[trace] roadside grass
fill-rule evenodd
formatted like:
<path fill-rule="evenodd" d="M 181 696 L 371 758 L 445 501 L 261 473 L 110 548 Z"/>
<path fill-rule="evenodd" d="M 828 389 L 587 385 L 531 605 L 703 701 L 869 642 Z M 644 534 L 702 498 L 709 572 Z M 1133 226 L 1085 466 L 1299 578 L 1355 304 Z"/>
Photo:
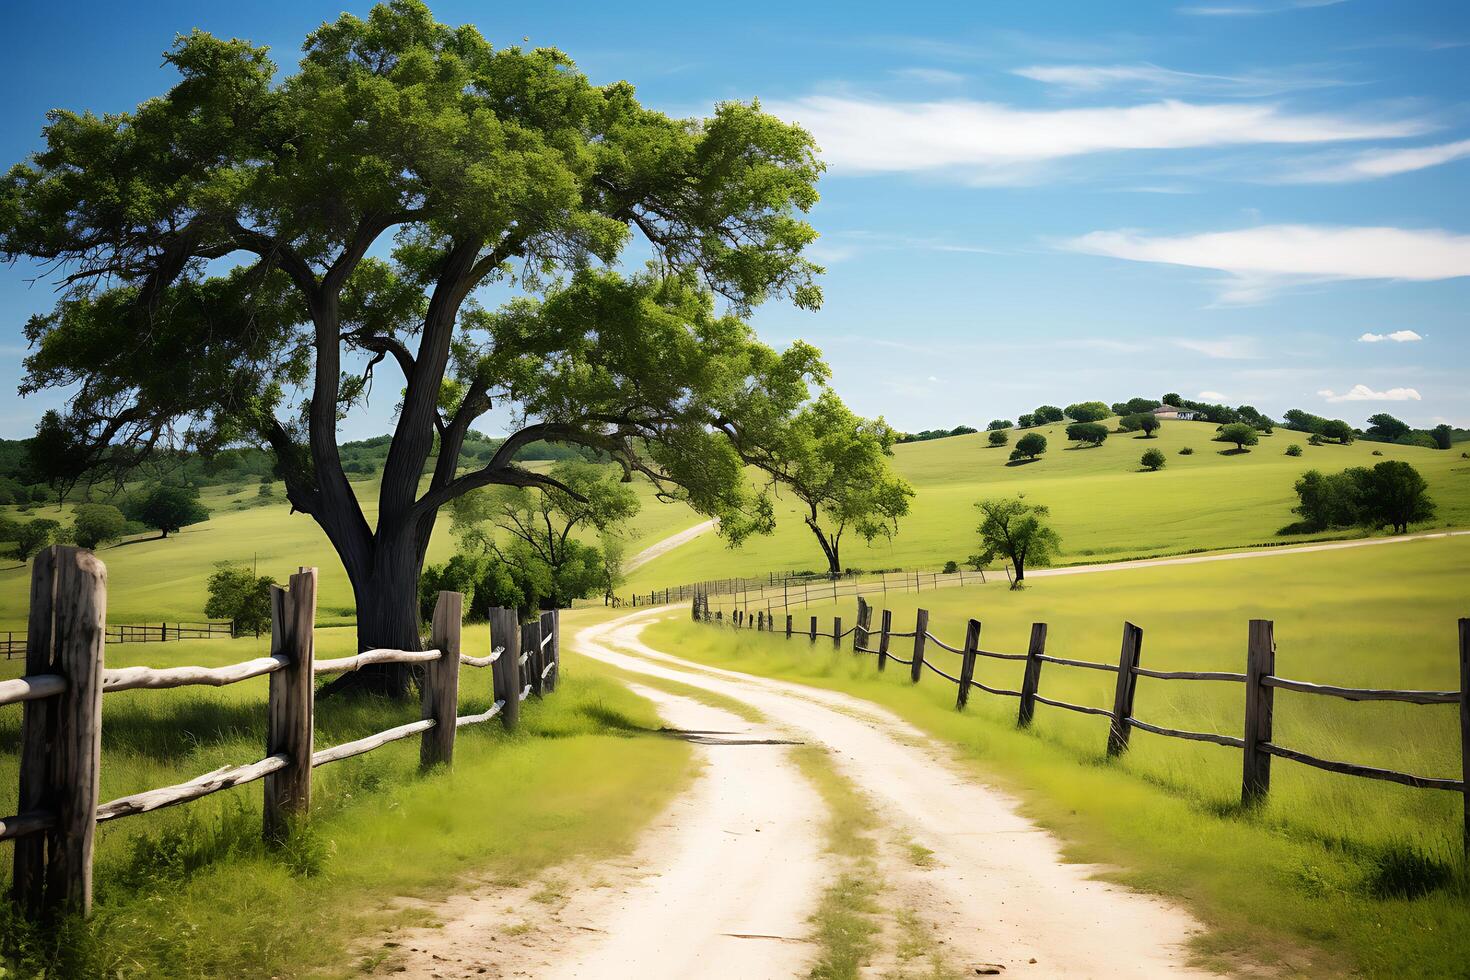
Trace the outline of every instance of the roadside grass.
<path fill-rule="evenodd" d="M 419 905 L 481 880 L 518 882 L 580 854 L 595 858 L 621 852 L 693 775 L 690 746 L 676 740 L 648 736 L 659 726 L 653 707 L 601 673 L 597 665 L 569 658 L 556 695 L 525 703 L 520 731 L 508 735 L 496 721 L 459 731 L 454 768 L 419 772 L 417 739 L 314 771 L 312 818 L 282 851 L 260 844 L 260 787 L 256 783 L 191 803 L 100 826 L 96 862 L 96 912 L 88 923 L 69 921 L 56 930 L 31 931 L 6 908 L 0 929 L 3 968 L 21 976 L 89 977 L 344 976 L 357 972 L 351 955 L 376 933 L 430 916 Z M 102 799 L 178 782 L 219 766 L 254 760 L 264 754 L 265 679 L 215 690 L 118 693 L 104 699 Z M 381 701 L 326 699 L 317 706 L 317 746 L 324 747 L 417 717 L 418 707 Z M 253 640 L 109 646 L 109 660 L 158 664 L 233 662 L 252 655 Z M 19 709 L 13 705 L 0 712 L 0 810 L 14 812 Z M 462 673 L 461 712 L 480 711 L 490 704 L 490 671 Z M 318 630 L 318 655 L 339 655 L 353 648 L 352 630 Z M 467 631 L 466 650 L 489 642 L 481 626 Z M 8 852 L 0 884 L 8 888 Z"/>
<path fill-rule="evenodd" d="M 847 567 L 934 569 L 975 552 L 976 500 L 1024 493 L 1028 501 L 1047 505 L 1062 539 L 1061 564 L 1071 564 L 1360 535 L 1352 530 L 1312 536 L 1276 534 L 1293 520 L 1294 483 L 1306 469 L 1332 471 L 1394 459 L 1410 461 L 1424 476 L 1439 510 L 1436 520 L 1419 529 L 1470 526 L 1470 462 L 1460 458 L 1460 448 L 1449 451 L 1371 443 L 1309 446 L 1301 434 L 1279 429 L 1245 454 L 1220 456 L 1212 423 L 1170 421 L 1151 440 L 1114 432 L 1101 447 L 1069 452 L 1063 424 L 1041 427 L 1050 449 L 1038 462 L 1022 467 L 1007 466 L 1008 448 L 989 449 L 984 433 L 896 446 L 892 465 L 917 491 L 895 537 L 866 544 L 859 538 L 843 539 L 842 558 Z M 730 550 L 712 534 L 699 538 L 637 569 L 628 578 L 629 593 L 730 575 L 764 575 L 767 571 L 825 569 L 825 559 L 788 495 L 776 501 L 777 531 L 771 536 L 750 538 L 739 550 Z M 1160 448 L 1169 460 L 1157 473 L 1139 473 L 1138 456 L 1147 448 Z M 1303 456 L 1287 457 L 1284 449 L 1292 442 L 1303 446 Z M 1188 446 L 1196 451 L 1186 457 L 1178 452 Z"/>
<path fill-rule="evenodd" d="M 882 703 L 960 750 L 985 777 L 1020 795 L 1029 814 L 1059 834 L 1073 860 L 1119 867 L 1117 881 L 1183 899 L 1213 930 L 1197 946 L 1207 962 L 1224 967 L 1243 958 L 1288 972 L 1325 975 L 1347 971 L 1394 977 L 1458 975 L 1470 953 L 1470 878 L 1462 852 L 1460 796 L 1326 773 L 1277 759 L 1268 804 L 1250 812 L 1239 808 L 1240 751 L 1158 737 L 1135 728 L 1130 753 L 1110 762 L 1104 754 L 1107 721 L 1039 705 L 1031 731 L 1015 729 L 1016 701 L 975 691 L 965 714 L 954 711 L 954 686 L 932 675 L 912 686 L 901 664 L 879 676 L 873 658 L 785 637 L 692 624 L 681 616 L 648 627 L 647 642 L 699 662 L 841 690 Z M 1278 674 L 1305 680 L 1348 685 L 1449 690 L 1459 686 L 1454 620 L 1467 613 L 1462 587 L 1470 577 L 1470 541 L 1445 539 L 1382 548 L 1293 555 L 1255 561 L 1120 571 L 1040 580 L 1019 594 L 999 585 L 888 596 L 898 630 L 911 629 L 916 605 L 931 610 L 931 631 L 957 646 L 967 617 L 981 618 L 983 649 L 1024 653 L 1031 621 L 1049 623 L 1048 654 L 1116 663 L 1124 618 L 1144 627 L 1143 665 L 1160 669 L 1243 670 L 1247 619 L 1275 619 Z M 1350 702 L 1277 691 L 1275 740 L 1315 755 L 1433 775 L 1458 775 L 1461 755 L 1454 707 Z M 1168 727 L 1239 734 L 1243 692 L 1238 684 L 1140 679 L 1134 715 Z M 1041 676 L 1042 693 L 1075 703 L 1111 707 L 1113 674 L 1047 664 Z M 976 679 L 993 686 L 1019 687 L 1020 664 L 981 660 Z M 929 645 L 928 656 L 953 673 L 960 658 Z M 831 604 L 806 609 L 830 624 Z M 891 649 L 907 657 L 911 640 L 898 639 Z M 840 613 L 850 623 L 855 611 L 845 601 Z"/>

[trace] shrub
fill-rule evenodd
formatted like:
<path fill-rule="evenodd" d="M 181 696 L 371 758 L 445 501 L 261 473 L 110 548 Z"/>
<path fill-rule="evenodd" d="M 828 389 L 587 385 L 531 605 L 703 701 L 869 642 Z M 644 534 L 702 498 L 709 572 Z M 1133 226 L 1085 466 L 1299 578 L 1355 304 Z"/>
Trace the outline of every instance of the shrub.
<path fill-rule="evenodd" d="M 1106 426 L 1096 422 L 1077 422 L 1067 426 L 1066 433 L 1068 439 L 1081 442 L 1095 446 L 1100 446 L 1106 439 L 1108 435 L 1108 430 Z"/>
<path fill-rule="evenodd" d="M 1292 457 L 1300 457 L 1303 453 L 1302 447 L 1297 444 L 1289 444 L 1285 451 L 1285 455 Z"/>
<path fill-rule="evenodd" d="M 988 423 L 987 429 L 993 431 L 1007 429 L 1012 427 L 1012 423 L 1008 420 L 1000 419 L 996 419 Z"/>
<path fill-rule="evenodd" d="M 108 504 L 93 503 L 80 505 L 74 510 L 73 521 L 73 536 L 78 546 L 89 549 L 94 549 L 105 542 L 118 539 L 125 533 L 127 523 L 123 513 L 116 507 Z"/>
<path fill-rule="evenodd" d="M 1321 446 L 1324 442 L 1320 434 L 1313 432 L 1309 438 L 1309 445 L 1314 446 Z"/>
<path fill-rule="evenodd" d="M 1371 455 L 1376 456 L 1382 456 L 1384 455 L 1382 451 L 1376 449 L 1371 451 Z"/>
<path fill-rule="evenodd" d="M 1185 446 L 1178 451 L 1180 455 L 1194 455 L 1194 448 Z"/>
<path fill-rule="evenodd" d="M 1047 441 L 1045 436 L 1036 432 L 1032 432 L 1020 437 L 1010 455 L 1010 460 L 1015 461 L 1026 459 L 1035 459 L 1045 452 L 1047 447 Z"/>
<path fill-rule="evenodd" d="M 988 440 L 990 447 L 1000 447 L 1008 444 L 1008 436 L 1006 432 L 1002 430 L 993 430 L 989 432 Z"/>
<path fill-rule="evenodd" d="M 1162 468 L 1166 465 L 1166 458 L 1163 452 L 1155 448 L 1144 452 L 1141 457 L 1140 462 L 1143 468 L 1148 471 L 1156 471 Z"/>
<path fill-rule="evenodd" d="M 1098 422 L 1112 414 L 1109 406 L 1099 401 L 1091 401 L 1069 405 L 1065 410 L 1065 415 L 1078 422 Z"/>
<path fill-rule="evenodd" d="M 945 561 L 942 572 L 944 574 L 951 574 L 956 573 L 960 570 L 957 562 L 953 560 Z"/>
<path fill-rule="evenodd" d="M 252 633 L 257 636 L 271 628 L 271 578 L 257 575 L 241 563 L 220 562 L 207 582 L 208 599 L 205 608 L 205 615 L 212 619 L 228 619 L 235 634 Z"/>

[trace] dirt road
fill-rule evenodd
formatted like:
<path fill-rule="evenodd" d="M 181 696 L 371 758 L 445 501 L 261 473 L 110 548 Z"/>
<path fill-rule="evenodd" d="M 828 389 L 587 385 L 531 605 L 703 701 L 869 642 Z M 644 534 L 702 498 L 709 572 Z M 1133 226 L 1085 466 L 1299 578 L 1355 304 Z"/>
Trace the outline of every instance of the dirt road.
<path fill-rule="evenodd" d="M 712 530 L 716 524 L 713 520 L 708 520 L 654 543 L 626 561 L 624 567 L 624 573 L 630 573 L 643 565 L 696 538 Z"/>
<path fill-rule="evenodd" d="M 576 652 L 645 676 L 678 682 L 741 701 L 759 711 L 768 723 L 753 726 L 720 709 L 639 686 L 673 727 L 735 733 L 701 749 L 708 765 L 695 786 L 647 835 L 647 843 L 627 865 L 600 870 L 572 890 L 558 917 L 564 932 L 539 940 L 508 937 L 477 922 L 474 908 L 441 912 L 448 926 L 413 936 L 409 976 L 690 977 L 803 977 L 818 953 L 807 918 L 830 877 L 820 835 L 822 803 L 794 772 L 782 746 L 740 744 L 772 733 L 826 746 L 837 772 L 866 798 L 881 825 L 877 874 L 885 885 L 877 901 L 889 919 L 903 911 L 903 935 L 925 935 L 943 975 L 1106 977 L 1209 976 L 1189 968 L 1185 945 L 1200 926 L 1167 902 L 1093 879 L 1094 867 L 1062 863 L 1057 840 L 1019 814 L 1014 800 L 960 770 L 949 750 L 882 708 L 849 696 L 692 664 L 642 643 L 644 625 L 669 611 L 649 610 L 584 630 L 571 643 Z M 907 975 L 877 966 L 873 975 Z M 511 905 L 497 893 L 494 910 Z M 611 874 L 611 887 L 595 887 Z"/>

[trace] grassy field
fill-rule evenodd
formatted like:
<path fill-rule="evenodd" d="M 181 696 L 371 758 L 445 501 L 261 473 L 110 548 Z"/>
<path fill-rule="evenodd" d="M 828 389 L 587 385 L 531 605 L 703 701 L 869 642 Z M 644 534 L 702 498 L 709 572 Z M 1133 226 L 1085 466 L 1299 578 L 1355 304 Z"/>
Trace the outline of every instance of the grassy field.
<path fill-rule="evenodd" d="M 1214 928 L 1202 951 L 1224 963 L 1238 956 L 1277 958 L 1283 971 L 1325 974 L 1351 970 L 1377 976 L 1462 976 L 1470 942 L 1470 881 L 1462 855 L 1459 795 L 1330 774 L 1276 759 L 1270 800 L 1256 813 L 1239 810 L 1240 751 L 1135 732 L 1128 756 L 1110 763 L 1104 755 L 1107 721 L 1039 705 L 1032 731 L 1015 729 L 1016 701 L 975 691 L 966 714 L 954 712 L 954 686 L 931 674 L 912 687 L 902 664 L 877 675 L 873 658 L 773 635 L 737 634 L 680 619 L 650 627 L 649 642 L 701 662 L 838 689 L 883 703 L 962 750 L 982 774 L 1021 794 L 1030 813 L 1068 839 L 1072 858 L 1124 867 L 1120 880 L 1184 899 Z M 1244 670 L 1247 620 L 1274 619 L 1279 675 L 1349 685 L 1447 690 L 1459 687 L 1455 619 L 1470 614 L 1462 585 L 1470 579 L 1470 540 L 1457 538 L 1236 562 L 1138 569 L 1039 580 L 1018 594 L 999 584 L 888 596 L 898 630 L 912 629 L 915 606 L 931 609 L 931 631 L 958 646 L 968 617 L 981 619 L 984 649 L 1023 653 L 1032 621 L 1049 623 L 1049 654 L 1116 663 L 1125 618 L 1144 628 L 1142 664 L 1160 669 Z M 1431 775 L 1458 777 L 1460 753 L 1455 707 L 1350 702 L 1277 691 L 1274 739 L 1312 754 Z M 1140 679 L 1134 715 L 1164 726 L 1239 735 L 1244 691 L 1237 684 Z M 1111 707 L 1113 674 L 1046 664 L 1041 693 L 1076 703 Z M 1020 664 L 982 660 L 976 679 L 997 687 L 1019 688 Z M 834 610 L 853 622 L 852 599 L 811 608 L 828 622 Z M 930 646 L 930 658 L 954 673 L 960 658 Z M 912 640 L 898 639 L 892 649 L 906 657 Z"/>
<path fill-rule="evenodd" d="M 302 564 L 320 567 L 319 623 L 347 624 L 353 615 L 354 601 L 345 573 L 320 528 L 306 515 L 289 513 L 278 484 L 275 503 L 257 504 L 256 485 L 248 485 L 231 494 L 226 486 L 205 488 L 201 501 L 212 510 L 211 520 L 161 539 L 153 534 L 102 548 L 98 553 L 110 570 L 109 621 L 120 623 L 203 619 L 206 580 L 219 560 L 257 561 L 260 572 L 282 582 Z M 641 480 L 634 484 L 644 505 L 627 530 L 628 555 L 701 520 L 686 507 L 663 505 L 654 500 L 651 484 Z M 23 629 L 28 598 L 29 566 L 0 558 L 0 629 Z M 454 544 L 447 515 L 441 515 L 430 545 L 429 563 L 443 562 L 453 554 Z M 375 521 L 378 483 L 374 479 L 354 484 L 369 522 Z M 38 508 L 27 515 L 2 507 L 0 512 L 15 519 L 42 517 L 68 521 L 71 506 Z"/>
<path fill-rule="evenodd" d="M 1008 448 L 988 448 L 985 433 L 896 446 L 893 466 L 916 490 L 910 513 L 891 542 L 880 539 L 871 547 L 852 535 L 842 543 L 846 567 L 932 569 L 976 551 L 977 499 L 1024 493 L 1029 500 L 1049 506 L 1062 540 L 1061 563 L 1078 563 L 1302 540 L 1275 533 L 1293 520 L 1294 482 L 1308 468 L 1331 472 L 1388 459 L 1408 460 L 1427 478 L 1440 513 L 1433 526 L 1470 526 L 1470 463 L 1459 452 L 1361 442 L 1311 447 L 1303 434 L 1279 429 L 1246 454 L 1221 454 L 1227 447 L 1212 441 L 1216 426 L 1201 422 L 1166 422 L 1153 440 L 1116 432 L 1099 448 L 1071 449 L 1062 425 L 1041 426 L 1050 450 L 1037 462 L 1008 466 Z M 778 529 L 773 536 L 753 539 L 734 551 L 709 534 L 643 566 L 630 576 L 630 592 L 718 577 L 761 574 L 773 570 L 825 569 L 822 552 L 786 498 L 778 502 Z M 1167 467 L 1156 473 L 1141 472 L 1139 458 L 1145 449 L 1157 447 L 1167 455 Z M 1304 449 L 1301 457 L 1286 457 L 1285 448 L 1294 442 Z"/>
<path fill-rule="evenodd" d="M 257 783 L 173 808 L 100 826 L 96 870 L 97 910 L 91 923 L 35 938 L 14 922 L 0 922 L 0 976 L 32 975 L 92 977 L 347 976 L 387 952 L 373 936 L 400 922 L 424 922 L 431 916 L 414 899 L 431 899 L 480 881 L 518 881 L 577 855 L 606 855 L 626 851 L 638 831 L 692 777 L 692 753 L 684 742 L 650 736 L 658 724 L 651 706 L 608 677 L 600 666 L 571 656 L 556 695 L 526 704 L 519 732 L 509 736 L 497 722 L 460 730 L 453 769 L 420 774 L 416 738 L 315 771 L 310 829 L 282 852 L 260 845 L 260 787 Z M 104 704 L 102 799 L 181 781 L 223 765 L 252 761 L 263 755 L 266 680 L 262 678 L 226 688 L 109 694 Z M 418 717 L 417 705 L 328 700 L 318 705 L 316 738 L 319 749 Z M 260 654 L 263 642 L 241 640 L 119 645 L 107 648 L 110 664 L 222 664 Z M 0 812 L 14 812 L 20 708 L 0 708 Z M 484 710 L 491 695 L 488 669 L 462 674 L 461 710 Z M 318 655 L 339 655 L 355 648 L 350 629 L 319 630 Z M 466 630 L 465 649 L 472 652 L 489 644 L 484 626 Z M 596 613 L 567 613 L 562 621 L 572 631 Z M 535 912 L 525 912 L 526 927 L 534 929 Z"/>

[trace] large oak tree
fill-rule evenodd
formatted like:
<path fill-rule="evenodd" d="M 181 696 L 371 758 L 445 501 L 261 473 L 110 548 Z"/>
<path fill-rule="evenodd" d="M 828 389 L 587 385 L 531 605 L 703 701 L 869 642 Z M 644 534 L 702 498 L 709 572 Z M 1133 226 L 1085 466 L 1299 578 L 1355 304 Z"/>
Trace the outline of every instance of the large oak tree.
<path fill-rule="evenodd" d="M 746 104 L 722 103 L 707 120 L 678 120 L 641 106 L 630 84 L 593 85 L 556 49 L 493 48 L 473 27 L 440 25 L 418 0 L 393 0 L 362 18 L 346 15 L 307 36 L 297 71 L 280 77 L 265 48 L 194 31 L 164 56 L 182 77 L 168 92 L 116 116 L 55 110 L 44 129 L 44 147 L 0 182 L 0 252 L 42 263 L 62 289 L 54 310 L 31 320 L 25 393 L 56 387 L 69 391 L 68 410 L 42 426 L 60 480 L 124 471 L 166 445 L 211 450 L 252 442 L 272 449 L 292 507 L 317 521 L 340 556 L 355 592 L 360 645 L 417 647 L 416 584 L 439 507 L 476 487 L 555 485 L 515 463 L 517 450 L 538 439 L 593 446 L 712 516 L 732 539 L 770 525 L 770 506 L 742 480 L 742 464 L 827 376 L 816 350 L 798 343 L 781 354 L 759 343 L 740 316 L 773 296 L 818 305 L 817 268 L 802 256 L 816 234 L 801 217 L 815 202 L 820 165 L 809 135 Z M 373 525 L 350 487 L 337 454 L 337 425 L 376 388 L 402 395 Z M 462 471 L 458 452 L 472 422 L 489 412 L 512 433 L 490 461 Z M 407 689 L 405 674 L 385 668 L 373 683 L 395 693 Z"/>

